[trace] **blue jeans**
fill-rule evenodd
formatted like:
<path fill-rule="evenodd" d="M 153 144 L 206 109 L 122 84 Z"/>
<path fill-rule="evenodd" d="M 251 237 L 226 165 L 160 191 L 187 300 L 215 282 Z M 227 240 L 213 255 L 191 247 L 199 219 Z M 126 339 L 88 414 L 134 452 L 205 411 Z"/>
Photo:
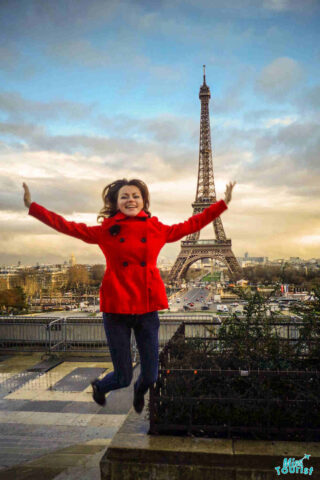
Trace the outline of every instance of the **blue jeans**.
<path fill-rule="evenodd" d="M 131 353 L 130 348 L 131 330 L 133 328 L 140 357 L 141 370 L 136 383 L 138 392 L 145 394 L 150 386 L 157 380 L 158 372 L 158 334 L 160 323 L 157 310 L 140 315 L 136 314 L 131 315 L 123 314 L 103 313 L 104 326 L 113 364 L 114 371 L 109 373 L 103 378 L 99 380 L 98 387 L 101 392 L 106 393 L 113 390 L 129 386 L 133 375 Z"/>

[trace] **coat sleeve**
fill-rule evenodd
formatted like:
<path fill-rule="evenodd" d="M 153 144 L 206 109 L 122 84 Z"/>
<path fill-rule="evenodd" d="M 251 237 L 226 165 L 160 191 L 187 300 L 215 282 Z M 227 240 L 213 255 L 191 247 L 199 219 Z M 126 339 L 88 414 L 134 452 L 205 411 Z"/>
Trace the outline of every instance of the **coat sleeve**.
<path fill-rule="evenodd" d="M 92 226 L 90 227 L 83 223 L 78 223 L 67 220 L 61 216 L 55 213 L 48 210 L 42 206 L 34 202 L 32 202 L 29 208 L 29 215 L 31 215 L 47 225 L 60 232 L 82 240 L 87 243 L 94 244 L 98 244 L 101 232 L 101 226 Z"/>
<path fill-rule="evenodd" d="M 189 234 L 199 231 L 211 222 L 216 218 L 228 208 L 224 200 L 217 201 L 219 202 L 214 203 L 205 209 L 201 213 L 194 215 L 184 222 L 179 223 L 171 226 L 161 224 L 164 230 L 165 236 L 165 242 L 169 243 L 177 241 Z"/>

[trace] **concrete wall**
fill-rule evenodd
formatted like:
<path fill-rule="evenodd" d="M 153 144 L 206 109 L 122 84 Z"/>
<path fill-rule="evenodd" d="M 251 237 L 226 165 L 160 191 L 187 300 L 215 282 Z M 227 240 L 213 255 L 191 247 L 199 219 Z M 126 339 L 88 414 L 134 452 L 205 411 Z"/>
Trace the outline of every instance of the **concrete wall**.
<path fill-rule="evenodd" d="M 102 480 L 229 480 L 273 480 L 281 477 L 289 480 L 307 478 L 320 479 L 320 444 L 316 443 L 238 440 L 228 439 L 214 439 L 187 437 L 159 436 L 148 435 L 149 424 L 145 412 L 140 416 L 131 410 L 126 420 L 115 436 L 100 463 Z M 313 468 L 306 474 L 282 474 L 278 475 L 275 467 L 282 467 L 284 458 L 294 458 L 299 461 L 306 454 L 310 455 L 310 459 L 304 459 L 303 464 L 305 468 Z"/>

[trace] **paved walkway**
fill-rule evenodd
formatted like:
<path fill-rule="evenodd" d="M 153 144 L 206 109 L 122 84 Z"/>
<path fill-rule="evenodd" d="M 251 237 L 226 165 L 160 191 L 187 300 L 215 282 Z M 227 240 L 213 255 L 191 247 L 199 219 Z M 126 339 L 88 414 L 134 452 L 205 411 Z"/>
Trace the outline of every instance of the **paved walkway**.
<path fill-rule="evenodd" d="M 90 381 L 97 376 L 104 376 L 107 371 L 112 369 L 112 363 L 88 357 L 82 359 L 69 357 L 66 361 L 49 360 L 43 361 L 41 352 L 19 355 L 0 355 L 0 480 L 52 480 L 96 480 L 100 479 L 99 462 L 112 438 L 122 424 L 132 406 L 133 390 L 133 383 L 127 388 L 112 392 L 107 397 L 107 407 L 101 407 L 92 400 L 92 390 Z M 136 367 L 134 373 L 134 381 L 139 373 Z"/>

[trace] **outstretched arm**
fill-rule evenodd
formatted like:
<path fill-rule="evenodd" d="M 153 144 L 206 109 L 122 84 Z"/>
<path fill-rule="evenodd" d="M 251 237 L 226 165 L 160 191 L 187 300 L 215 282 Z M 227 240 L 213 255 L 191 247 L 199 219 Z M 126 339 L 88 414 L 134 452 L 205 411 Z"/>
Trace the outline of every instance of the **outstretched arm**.
<path fill-rule="evenodd" d="M 60 232 L 92 244 L 98 244 L 101 233 L 101 226 L 94 226 L 90 227 L 83 223 L 72 222 L 57 214 L 48 210 L 35 202 L 31 202 L 31 197 L 29 189 L 26 183 L 23 183 L 24 193 L 24 200 L 25 206 L 29 208 L 29 215 L 33 216 L 50 227 Z"/>
<path fill-rule="evenodd" d="M 173 226 L 162 225 L 165 230 L 166 239 L 166 243 L 170 243 L 179 240 L 185 236 L 196 232 L 202 229 L 216 218 L 218 217 L 228 208 L 227 205 L 231 201 L 232 193 L 233 188 L 236 182 L 230 182 L 226 186 L 225 199 L 214 203 L 205 209 L 201 213 L 194 215 L 184 222 L 172 225 Z"/>

